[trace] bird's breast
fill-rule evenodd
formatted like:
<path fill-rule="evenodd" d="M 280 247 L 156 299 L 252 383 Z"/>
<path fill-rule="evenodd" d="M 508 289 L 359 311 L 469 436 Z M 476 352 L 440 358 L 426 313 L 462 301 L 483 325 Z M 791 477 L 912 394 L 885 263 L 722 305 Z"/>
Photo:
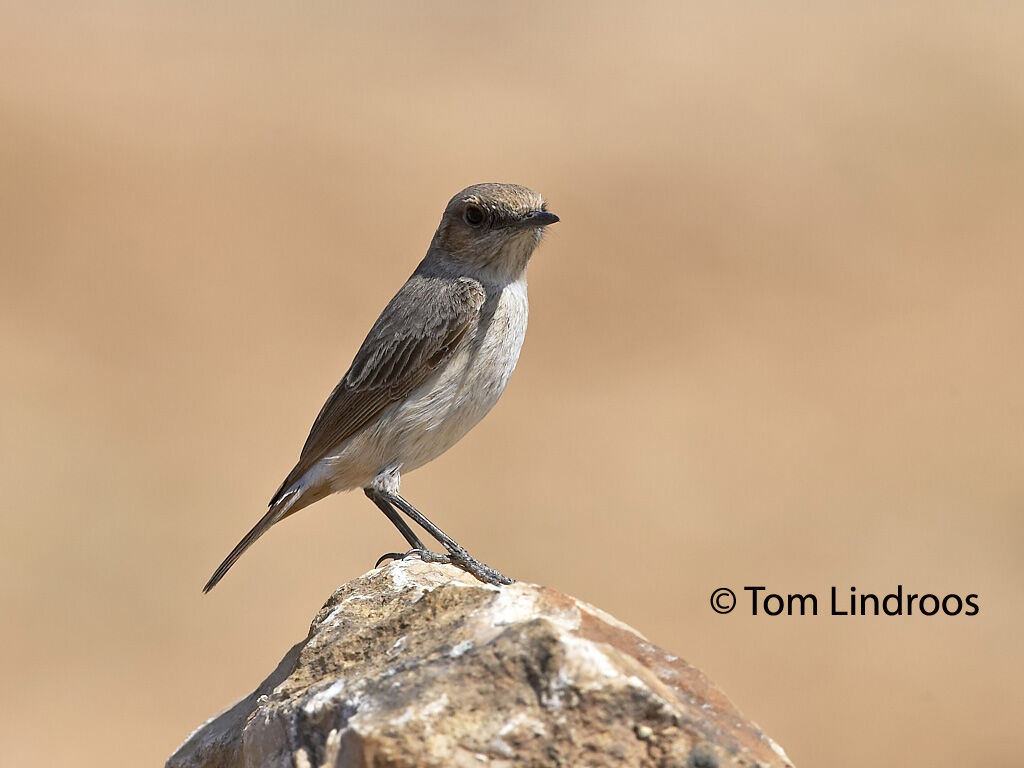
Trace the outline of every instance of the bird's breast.
<path fill-rule="evenodd" d="M 449 448 L 469 431 L 498 401 L 517 363 L 527 327 L 528 305 L 525 279 L 504 287 L 492 302 L 485 304 L 475 336 L 432 379 L 409 397 L 396 414 L 396 458 L 405 471 L 421 466 Z"/>

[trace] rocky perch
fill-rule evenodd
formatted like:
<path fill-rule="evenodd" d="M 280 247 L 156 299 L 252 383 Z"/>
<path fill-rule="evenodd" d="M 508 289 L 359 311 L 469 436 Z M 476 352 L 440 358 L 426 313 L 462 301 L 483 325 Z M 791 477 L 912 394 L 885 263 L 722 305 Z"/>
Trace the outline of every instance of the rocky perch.
<path fill-rule="evenodd" d="M 646 641 L 643 636 L 602 611 L 551 589 L 523 583 L 498 588 L 481 583 L 454 567 L 408 559 L 373 571 L 339 588 L 313 620 L 307 639 L 294 646 L 256 691 L 196 730 L 168 761 L 168 768 L 312 767 L 364 768 L 562 766 L 570 767 L 643 766 L 663 768 L 792 767 L 783 750 L 743 716 L 700 671 Z"/>

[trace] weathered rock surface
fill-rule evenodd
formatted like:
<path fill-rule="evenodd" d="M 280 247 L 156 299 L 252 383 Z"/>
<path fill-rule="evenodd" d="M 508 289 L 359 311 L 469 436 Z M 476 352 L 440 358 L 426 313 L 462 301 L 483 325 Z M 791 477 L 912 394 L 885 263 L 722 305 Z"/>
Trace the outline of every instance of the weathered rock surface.
<path fill-rule="evenodd" d="M 169 768 L 292 767 L 336 766 L 344 768 L 567 766 L 648 766 L 662 768 L 712 768 L 730 766 L 791 766 L 783 751 L 742 715 L 700 671 L 647 642 L 641 635 L 601 611 L 551 589 L 523 583 L 498 588 L 482 584 L 455 568 L 411 559 L 379 568 L 341 587 L 315 617 L 307 639 L 292 648 L 269 678 L 252 694 L 199 728 L 168 761 Z"/>

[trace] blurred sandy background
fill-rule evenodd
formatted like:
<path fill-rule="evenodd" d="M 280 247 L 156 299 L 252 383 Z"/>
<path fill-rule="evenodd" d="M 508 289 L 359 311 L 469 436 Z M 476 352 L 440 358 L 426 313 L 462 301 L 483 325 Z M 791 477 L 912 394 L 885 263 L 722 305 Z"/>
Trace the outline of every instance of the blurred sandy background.
<path fill-rule="evenodd" d="M 403 484 L 408 496 L 481 558 L 522 579 L 548 584 L 598 604 L 702 668 L 802 766 L 1017 766 L 1021 755 L 1024 454 L 1024 15 L 1019 5 L 739 4 L 637 6 L 551 3 L 387 5 L 102 2 L 5 5 L 0 26 L 0 606 L 3 616 L 1 740 L 4 764 L 158 765 L 198 723 L 249 691 L 278 661 L 336 585 L 365 571 L 401 538 L 361 494 L 330 498 L 270 532 L 207 598 L 200 585 L 257 517 L 297 454 L 311 421 L 381 307 L 421 258 L 448 196 L 477 180 L 513 180 L 541 190 L 562 218 L 531 264 L 531 326 L 518 371 L 500 405 L 463 443 Z M 981 594 L 977 618 L 717 617 L 706 602 L 717 585 L 826 592 L 830 586 Z"/>

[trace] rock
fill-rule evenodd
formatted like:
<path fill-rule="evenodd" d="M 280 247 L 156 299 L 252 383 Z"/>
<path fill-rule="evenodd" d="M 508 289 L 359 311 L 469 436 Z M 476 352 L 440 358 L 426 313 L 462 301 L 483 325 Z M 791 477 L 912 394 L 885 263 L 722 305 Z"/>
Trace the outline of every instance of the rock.
<path fill-rule="evenodd" d="M 482 584 L 454 567 L 410 559 L 379 568 L 341 587 L 315 617 L 306 640 L 296 645 L 255 692 L 195 731 L 168 761 L 168 768 L 290 767 L 491 768 L 521 766 L 702 768 L 792 766 L 781 748 L 745 718 L 700 671 L 646 641 L 640 634 L 598 609 L 553 590 L 524 583 L 498 587 Z"/>

